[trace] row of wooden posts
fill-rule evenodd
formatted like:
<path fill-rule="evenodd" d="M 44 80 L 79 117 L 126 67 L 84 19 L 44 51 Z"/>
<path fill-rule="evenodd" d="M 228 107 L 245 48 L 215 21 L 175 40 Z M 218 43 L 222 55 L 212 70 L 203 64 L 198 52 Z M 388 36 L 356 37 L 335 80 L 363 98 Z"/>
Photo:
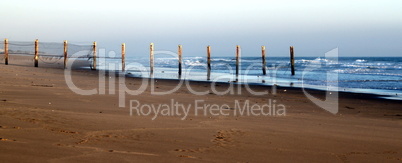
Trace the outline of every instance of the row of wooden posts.
<path fill-rule="evenodd" d="M 39 53 L 39 41 L 37 38 L 34 43 L 34 67 L 38 67 Z M 9 44 L 8 39 L 5 39 L 4 42 L 4 49 L 5 65 L 8 65 L 9 61 Z M 63 54 L 64 62 L 64 68 L 68 67 L 67 66 L 68 56 L 68 42 L 66 39 L 64 42 Z M 95 69 L 96 69 L 96 60 L 97 56 L 96 51 L 97 43 L 95 42 L 94 41 L 92 46 L 93 56 L 93 63 L 92 68 Z M 124 56 L 125 46 L 123 43 L 122 48 L 122 61 L 124 64 Z M 124 67 L 123 65 L 123 69 L 124 71 Z"/>
<path fill-rule="evenodd" d="M 236 47 L 236 76 L 238 76 L 240 72 L 239 66 L 240 64 L 241 47 L 238 44 Z M 181 75 L 182 73 L 182 45 L 178 45 L 178 74 Z M 154 45 L 152 42 L 150 45 L 150 73 L 153 73 L 154 69 Z M 266 50 L 265 46 L 261 46 L 262 56 L 262 69 L 263 75 L 266 75 Z M 293 46 L 290 46 L 290 57 L 291 75 L 295 75 L 294 52 Z M 34 65 L 34 66 L 38 68 L 39 48 L 39 42 L 37 38 L 35 41 Z M 211 46 L 207 46 L 207 70 L 208 76 L 210 76 L 211 70 Z M 96 54 L 97 43 L 93 42 L 92 48 L 93 54 L 93 60 L 92 69 L 96 71 L 97 59 L 97 52 Z M 64 68 L 68 67 L 67 66 L 68 54 L 68 42 L 64 40 L 64 54 L 63 52 L 64 60 Z M 124 42 L 121 46 L 122 71 L 125 71 L 125 58 L 126 48 Z M 8 65 L 9 56 L 8 49 L 8 39 L 4 39 L 4 44 L 5 64 Z"/>
<path fill-rule="evenodd" d="M 240 61 L 241 49 L 239 45 L 237 45 L 236 48 L 236 76 L 238 76 L 240 72 Z M 178 45 L 178 74 L 182 76 L 182 45 Z M 209 78 L 211 71 L 211 46 L 207 46 L 207 75 Z M 294 47 L 290 45 L 290 53 L 291 75 L 295 75 L 294 53 Z M 154 45 L 152 42 L 150 45 L 150 72 L 153 73 L 154 69 Z M 263 75 L 266 75 L 266 50 L 265 46 L 261 46 L 262 54 L 262 67 Z M 125 51 L 124 50 L 125 48 L 123 43 L 122 48 L 122 58 L 124 58 Z M 123 65 L 124 67 L 124 62 L 123 61 Z M 123 70 L 124 72 L 124 68 L 123 67 Z"/>

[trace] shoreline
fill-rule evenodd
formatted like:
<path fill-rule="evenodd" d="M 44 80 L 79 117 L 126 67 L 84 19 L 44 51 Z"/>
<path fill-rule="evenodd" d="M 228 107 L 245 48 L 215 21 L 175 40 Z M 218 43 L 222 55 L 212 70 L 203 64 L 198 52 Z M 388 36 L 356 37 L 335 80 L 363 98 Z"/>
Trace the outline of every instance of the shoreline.
<path fill-rule="evenodd" d="M 303 89 L 314 96 L 315 94 L 320 100 L 325 100 L 324 96 L 327 91 L 321 89 L 315 88 L 304 88 L 292 86 L 277 85 L 275 86 L 266 84 L 254 83 L 230 82 L 213 81 L 197 80 L 172 79 L 160 78 L 137 77 L 125 72 L 113 70 L 101 70 L 105 77 L 111 74 L 115 74 L 116 78 L 120 73 L 124 73 L 124 78 L 142 79 L 142 80 L 146 79 L 148 82 L 152 80 L 157 80 L 170 83 L 172 85 L 174 85 L 182 82 L 184 83 L 188 82 L 190 83 L 204 84 L 208 84 L 212 86 L 211 84 L 221 85 L 226 88 L 229 86 L 233 86 L 242 87 L 246 85 L 251 88 L 258 89 L 273 90 L 274 86 L 278 92 L 288 91 L 285 93 L 290 93 L 297 94 L 301 98 L 307 98 L 303 93 Z M 402 104 L 402 99 L 388 99 L 393 96 L 380 94 L 361 92 L 337 91 L 339 99 L 371 100 L 375 100 L 377 102 L 390 102 L 398 104 Z M 72 72 L 75 72 L 91 74 L 91 76 L 96 76 L 100 75 L 100 70 L 91 70 L 90 67 L 87 67 L 88 64 L 86 60 L 76 60 L 71 68 Z M 61 69 L 62 59 L 57 59 L 51 64 L 46 64 L 45 60 L 52 60 L 52 57 L 43 57 L 42 56 L 43 60 L 39 60 L 39 65 L 46 65 L 42 67 L 40 66 L 37 68 L 48 69 L 52 69 L 59 70 L 64 72 L 63 67 Z M 21 66 L 25 67 L 28 62 L 33 62 L 33 58 L 23 55 L 24 56 L 16 55 L 16 63 L 11 63 L 10 66 Z M 402 110 L 398 109 L 394 111 L 400 111 L 402 115 Z M 273 95 L 271 91 L 268 95 Z M 7 65 L 1 65 L 4 66 L 9 66 Z"/>
<path fill-rule="evenodd" d="M 398 91 L 392 93 L 387 91 L 395 91 L 391 89 L 377 89 L 355 88 L 349 88 L 337 87 L 339 93 L 365 94 L 378 98 L 390 100 L 402 100 L 402 92 Z M 277 87 L 292 88 L 309 90 L 316 91 L 321 91 L 325 92 L 327 90 L 319 87 L 326 87 L 319 85 L 312 85 L 306 84 L 306 87 L 303 88 L 301 84 L 297 84 L 296 86 L 278 85 L 274 83 L 269 84 L 264 82 L 249 82 L 251 83 L 243 82 L 234 83 L 234 84 L 251 85 L 263 86 L 272 87 L 273 85 L 277 85 Z M 39 62 L 39 67 L 52 68 L 63 68 L 62 62 L 63 58 L 62 56 L 53 56 L 55 57 L 41 56 Z M 33 65 L 33 55 L 28 55 L 8 54 L 11 55 L 10 65 L 24 66 L 28 66 Z M 186 79 L 164 78 L 160 78 L 140 77 L 136 76 L 130 72 L 125 71 L 125 76 L 135 78 L 142 78 L 162 80 L 179 80 L 198 82 L 205 82 L 210 83 L 214 81 L 212 81 L 193 79 Z M 83 70 L 94 71 L 90 69 L 91 64 L 89 62 L 87 63 L 86 59 L 74 59 L 79 62 L 73 64 L 73 70 Z M 122 73 L 122 70 L 101 70 L 105 72 L 109 72 Z M 228 84 L 232 82 L 217 81 L 214 83 L 223 83 Z M 292 84 L 294 83 L 288 80 L 288 84 Z M 234 79 L 236 75 L 232 74 L 231 75 Z M 0 58 L 4 58 L 2 54 L 0 54 Z M 177 75 L 175 72 L 169 75 Z M 355 57 L 348 57 L 351 58 L 357 58 Z M 162 70 L 162 73 L 157 74 L 164 74 Z M 59 59 L 53 59 L 57 57 Z M 100 71 L 99 69 L 95 71 Z M 11 63 L 15 61 L 15 63 Z"/>
<path fill-rule="evenodd" d="M 362 92 L 344 91 L 341 90 L 337 91 L 333 91 L 342 94 L 341 96 L 346 96 L 352 98 L 356 96 L 356 95 L 361 97 L 359 98 L 368 99 L 366 98 L 384 100 L 397 101 L 401 101 L 402 99 L 397 98 L 393 99 L 389 98 L 390 97 L 395 97 L 390 95 L 379 94 L 367 92 Z M 309 91 L 323 92 L 327 92 L 327 91 L 317 88 L 303 88 L 294 86 L 274 85 L 265 84 L 259 83 L 247 83 L 237 82 L 239 83 L 234 82 L 233 84 L 235 85 L 239 85 L 243 86 L 246 85 L 258 87 L 262 87 L 272 89 L 274 86 L 279 89 L 289 89 L 297 91 L 302 91 L 302 89 Z M 213 83 L 219 84 L 230 85 L 231 82 L 219 82 L 221 81 L 216 82 L 199 80 L 195 80 L 177 79 L 157 78 L 139 77 L 137 77 L 129 76 L 130 78 L 147 79 L 151 80 L 152 79 L 167 81 L 175 81 L 180 82 L 181 80 L 185 81 L 194 82 L 200 82 L 212 84 Z M 366 89 L 360 89 L 363 90 L 368 90 Z M 352 88 L 350 89 L 354 89 L 356 88 Z"/>

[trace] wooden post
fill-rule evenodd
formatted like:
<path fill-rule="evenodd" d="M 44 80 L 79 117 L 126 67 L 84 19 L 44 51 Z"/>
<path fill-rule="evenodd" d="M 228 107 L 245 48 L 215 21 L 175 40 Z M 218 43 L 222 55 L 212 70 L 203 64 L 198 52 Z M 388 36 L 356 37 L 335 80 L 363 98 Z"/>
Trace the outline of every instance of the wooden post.
<path fill-rule="evenodd" d="M 96 49 L 97 43 L 95 42 L 93 42 L 93 64 L 92 69 L 95 70 L 96 70 L 97 62 L 96 64 L 97 60 L 97 54 L 95 53 L 97 53 Z"/>
<path fill-rule="evenodd" d="M 182 45 L 179 45 L 178 48 L 178 70 L 179 68 L 178 73 L 180 77 L 182 74 Z"/>
<path fill-rule="evenodd" d="M 241 49 L 239 45 L 237 45 L 236 48 L 236 76 L 240 75 L 239 74 L 240 69 L 239 68 L 240 61 Z"/>
<path fill-rule="evenodd" d="M 154 68 L 154 45 L 152 42 L 150 45 L 150 73 L 153 74 Z"/>
<path fill-rule="evenodd" d="M 4 42 L 4 47 L 5 61 L 5 65 L 8 65 L 8 57 L 9 59 L 8 52 L 8 39 L 5 39 Z"/>
<path fill-rule="evenodd" d="M 38 59 L 39 55 L 38 57 L 39 53 L 39 42 L 37 38 L 35 41 L 35 51 L 34 62 L 34 66 L 37 67 L 38 67 Z"/>
<path fill-rule="evenodd" d="M 68 68 L 67 67 L 68 53 L 68 43 L 66 39 L 64 42 L 64 69 Z"/>
<path fill-rule="evenodd" d="M 265 50 L 265 46 L 263 46 L 261 47 L 262 51 L 262 67 L 263 75 L 266 75 L 266 59 L 265 54 L 266 56 Z"/>
<path fill-rule="evenodd" d="M 122 71 L 125 71 L 125 43 L 122 43 L 122 49 L 121 53 L 122 57 Z"/>
<path fill-rule="evenodd" d="M 290 46 L 290 58 L 291 68 L 291 72 L 292 76 L 295 75 L 295 68 L 294 65 L 295 67 L 294 62 L 294 47 L 292 46 Z"/>
<path fill-rule="evenodd" d="M 210 80 L 211 68 L 211 47 L 209 46 L 207 46 L 207 80 Z"/>

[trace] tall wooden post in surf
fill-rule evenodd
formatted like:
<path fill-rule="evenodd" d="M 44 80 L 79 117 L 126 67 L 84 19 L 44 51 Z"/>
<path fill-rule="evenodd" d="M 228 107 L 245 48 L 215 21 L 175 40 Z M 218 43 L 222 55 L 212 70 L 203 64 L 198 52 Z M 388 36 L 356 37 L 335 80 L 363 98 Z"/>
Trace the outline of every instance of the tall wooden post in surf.
<path fill-rule="evenodd" d="M 154 68 L 154 45 L 152 42 L 150 45 L 150 73 L 153 74 Z"/>
<path fill-rule="evenodd" d="M 265 50 L 265 46 L 263 46 L 261 47 L 262 51 L 262 67 L 263 75 L 266 75 L 266 55 L 265 57 L 266 53 Z"/>
<path fill-rule="evenodd" d="M 211 68 L 211 47 L 209 46 L 207 46 L 207 80 L 210 80 Z"/>
<path fill-rule="evenodd" d="M 122 47 L 120 48 L 122 48 L 121 52 L 122 58 L 122 71 L 125 71 L 125 43 L 122 43 Z"/>
<path fill-rule="evenodd" d="M 180 77 L 182 74 L 182 45 L 178 45 L 178 70 L 179 68 L 178 73 Z"/>
<path fill-rule="evenodd" d="M 8 39 L 5 39 L 4 42 L 4 49 L 5 61 L 5 65 L 8 65 L 8 60 L 9 56 L 8 55 Z"/>
<path fill-rule="evenodd" d="M 37 67 L 38 67 L 38 59 L 39 55 L 38 57 L 39 53 L 39 42 L 37 38 L 35 41 L 35 51 L 34 55 L 35 53 L 34 60 L 34 66 Z"/>
<path fill-rule="evenodd" d="M 240 66 L 239 68 L 240 62 L 241 49 L 239 45 L 237 45 L 236 48 L 236 81 L 239 74 L 240 68 L 239 70 Z"/>
<path fill-rule="evenodd" d="M 97 53 L 96 49 L 97 43 L 95 42 L 93 42 L 93 62 L 92 69 L 95 70 L 96 70 L 97 62 Z"/>
<path fill-rule="evenodd" d="M 64 42 L 64 69 L 68 68 L 67 67 L 68 53 L 68 43 L 66 39 Z"/>
<path fill-rule="evenodd" d="M 292 46 L 290 46 L 290 57 L 291 71 L 292 76 L 295 75 L 295 71 L 294 56 L 294 47 Z"/>

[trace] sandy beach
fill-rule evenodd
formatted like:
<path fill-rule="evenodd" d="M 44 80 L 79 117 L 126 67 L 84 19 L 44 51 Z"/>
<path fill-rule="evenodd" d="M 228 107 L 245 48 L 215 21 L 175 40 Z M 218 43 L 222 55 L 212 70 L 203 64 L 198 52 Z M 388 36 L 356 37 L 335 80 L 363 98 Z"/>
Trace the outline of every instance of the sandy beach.
<path fill-rule="evenodd" d="M 232 85 L 226 83 L 188 82 L 169 95 L 156 95 L 151 93 L 167 91 L 176 87 L 180 81 L 172 80 L 156 80 L 152 88 L 150 83 L 141 94 L 135 95 L 125 94 L 124 107 L 119 107 L 120 85 L 114 73 L 107 73 L 104 80 L 100 80 L 98 71 L 82 70 L 71 71 L 72 80 L 76 87 L 82 90 L 96 89 L 95 95 L 81 95 L 74 92 L 67 85 L 62 65 L 54 67 L 42 67 L 36 68 L 31 65 L 15 64 L 11 60 L 9 65 L 0 64 L 0 162 L 154 162 L 400 162 L 402 158 L 402 101 L 380 99 L 374 95 L 346 93 L 339 93 L 339 112 L 334 115 L 322 109 L 313 103 L 297 88 L 278 87 L 274 95 L 270 86 L 249 86 L 256 91 L 266 90 L 270 93 L 266 95 L 252 95 L 244 86 L 236 87 L 236 93 L 220 95 L 211 91 L 205 95 L 196 95 L 188 88 L 188 84 L 194 92 L 208 91 L 213 87 L 222 92 Z M 171 106 L 171 103 L 177 103 L 189 110 L 186 116 L 178 111 L 163 117 L 161 112 L 143 115 L 147 108 L 137 109 L 129 108 L 134 105 L 158 106 L 165 104 Z M 271 102 L 277 108 L 269 115 L 240 115 L 237 103 L 242 106 L 246 103 L 257 106 L 267 105 Z M 145 82 L 152 83 L 149 79 L 131 78 L 124 78 L 124 86 L 132 90 L 139 89 Z M 317 97 L 323 97 L 324 92 L 309 90 L 311 94 Z M 212 105 L 225 106 L 220 110 L 210 111 Z M 194 105 L 197 100 L 205 108 L 199 109 Z M 99 89 L 99 85 L 104 86 L 104 90 Z"/>

